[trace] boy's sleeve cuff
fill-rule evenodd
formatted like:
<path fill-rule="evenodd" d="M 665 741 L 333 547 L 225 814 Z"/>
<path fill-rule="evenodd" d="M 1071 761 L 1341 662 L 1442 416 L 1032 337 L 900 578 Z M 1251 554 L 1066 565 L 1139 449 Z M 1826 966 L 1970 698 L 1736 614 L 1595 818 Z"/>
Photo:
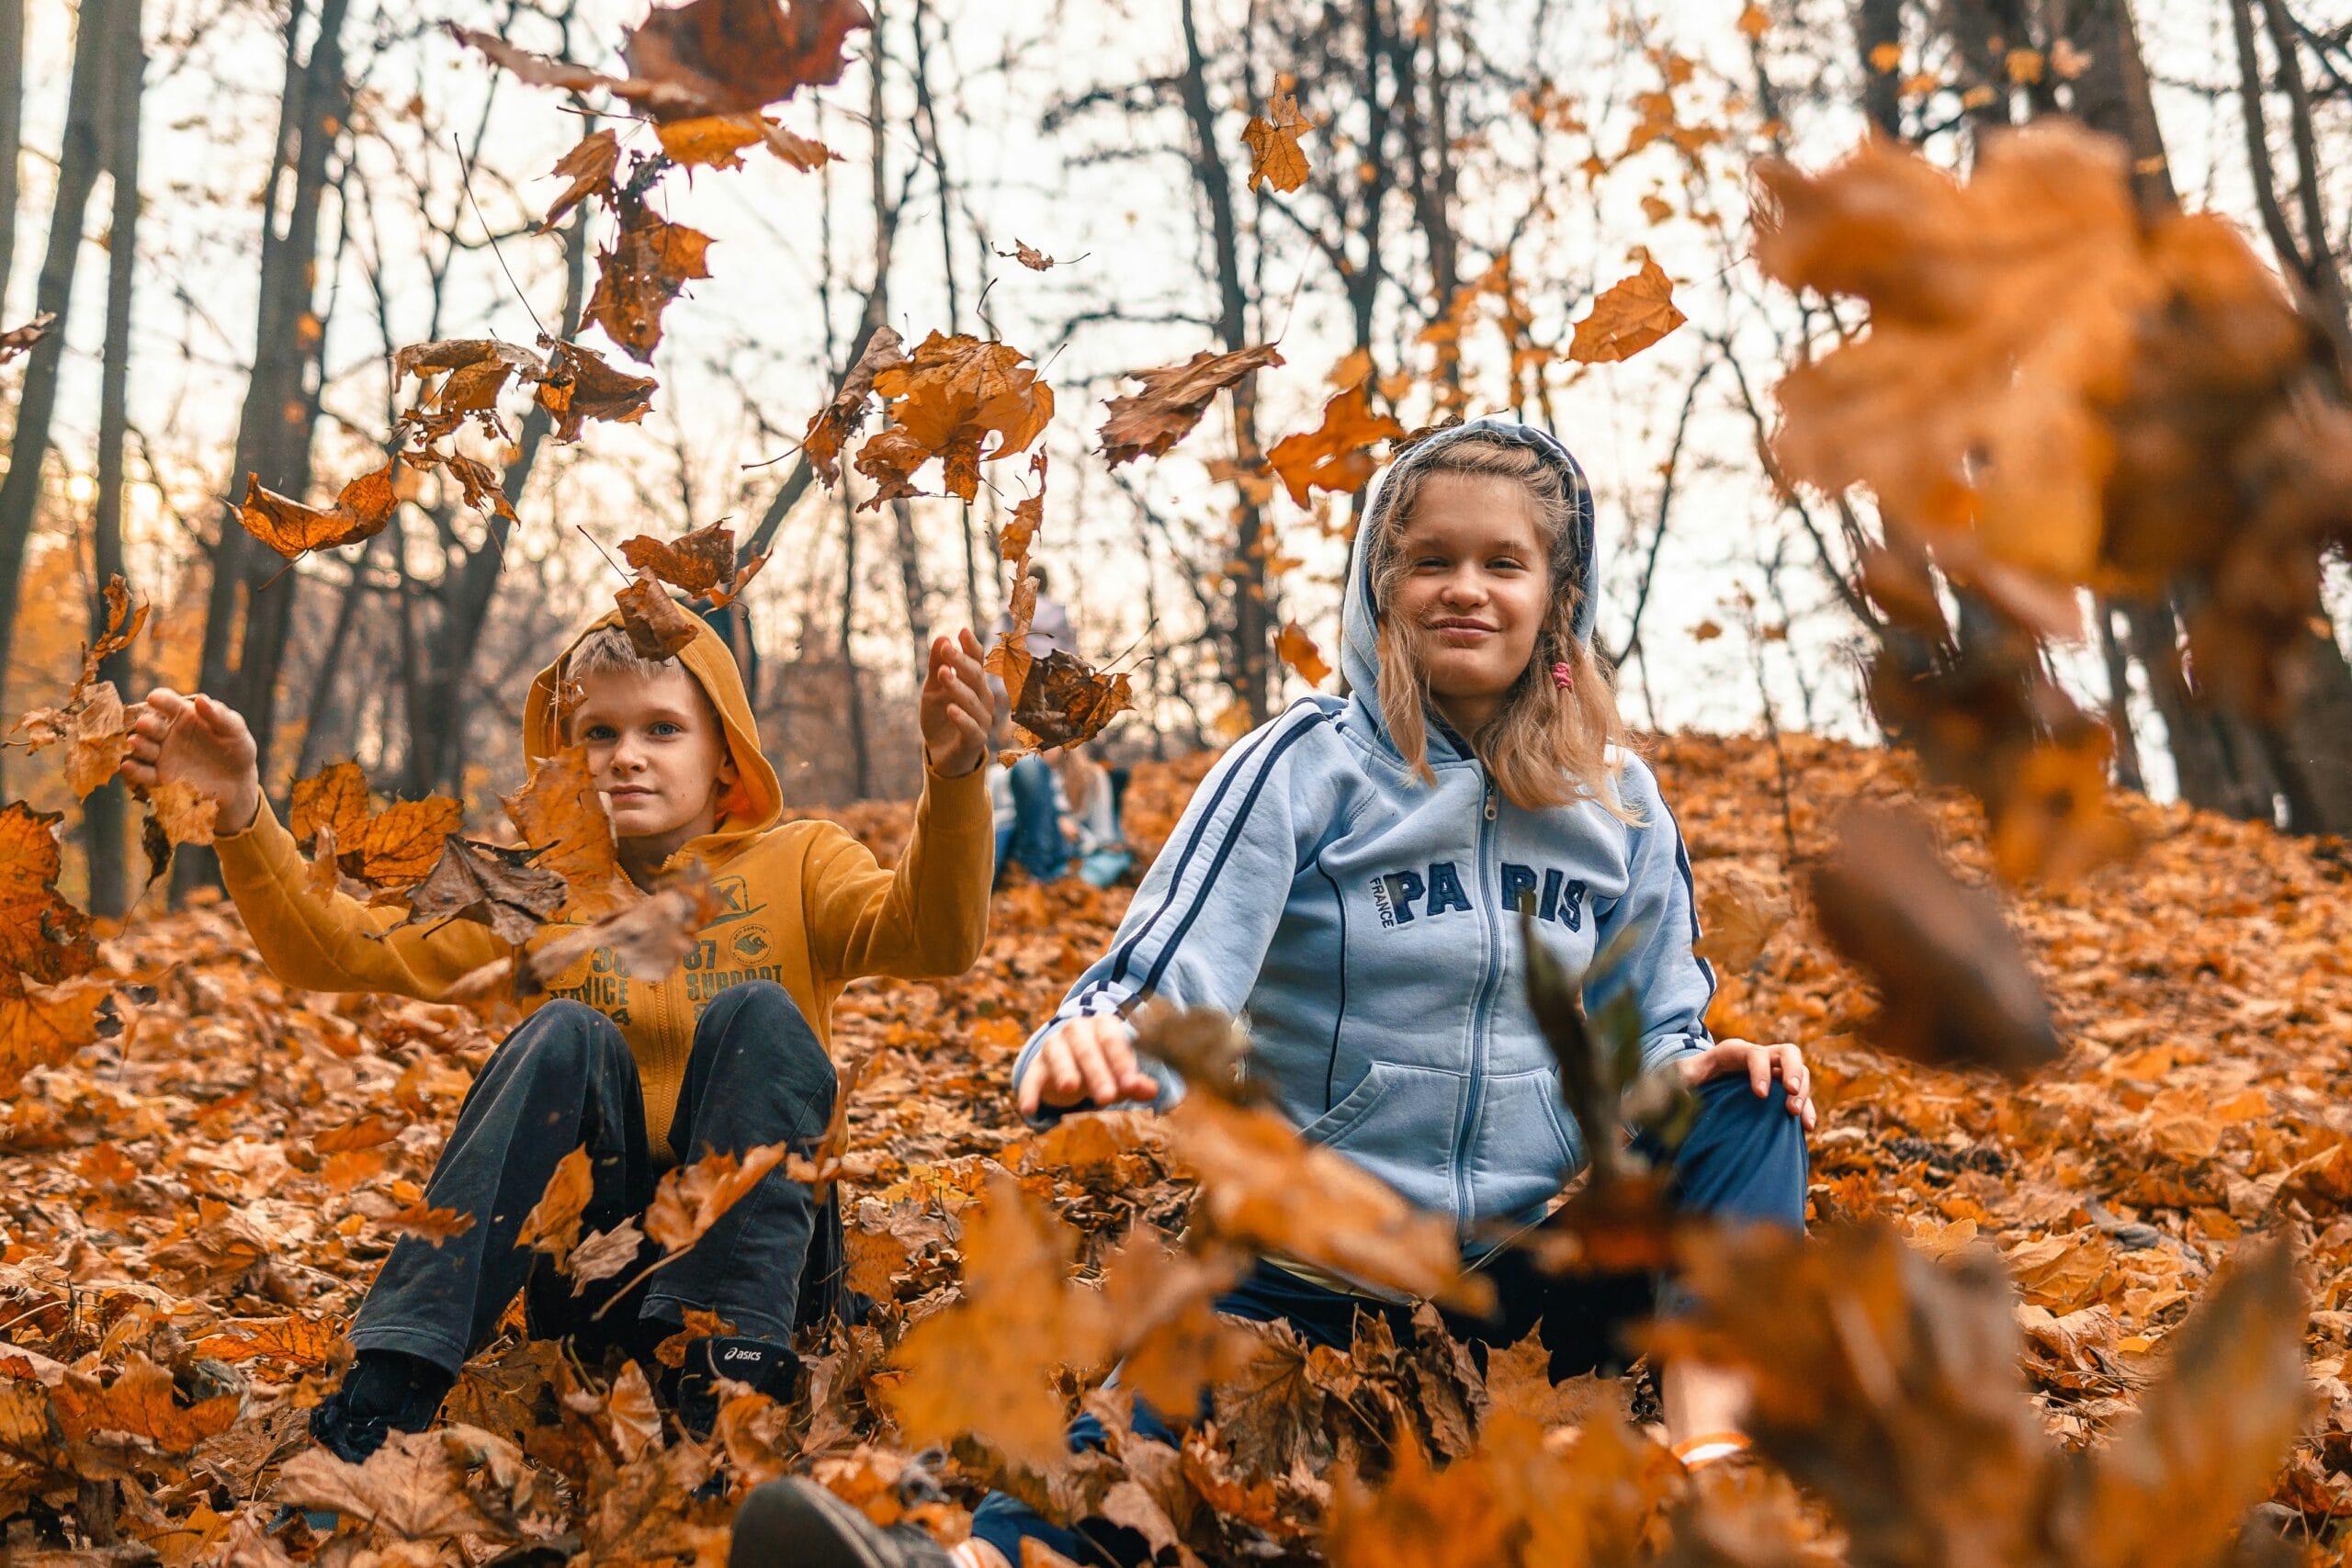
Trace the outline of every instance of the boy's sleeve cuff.
<path fill-rule="evenodd" d="M 950 777 L 935 773 L 925 761 L 925 793 L 928 803 L 927 818 L 933 831 L 959 831 L 984 826 L 993 830 L 994 815 L 988 793 L 985 763 L 967 773 Z"/>

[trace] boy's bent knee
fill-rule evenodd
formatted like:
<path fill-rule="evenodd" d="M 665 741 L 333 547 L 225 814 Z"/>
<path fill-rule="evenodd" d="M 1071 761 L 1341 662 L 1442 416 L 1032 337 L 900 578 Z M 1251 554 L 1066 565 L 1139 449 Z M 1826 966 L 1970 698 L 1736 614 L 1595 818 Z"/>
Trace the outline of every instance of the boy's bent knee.
<path fill-rule="evenodd" d="M 628 1045 L 617 1025 L 606 1015 L 575 999 L 560 998 L 545 1003 L 510 1034 L 497 1055 L 510 1058 L 510 1067 L 568 1068 L 585 1074 L 598 1070 L 616 1056 L 628 1057 Z"/>
<path fill-rule="evenodd" d="M 837 1071 L 797 1001 L 786 988 L 776 982 L 762 979 L 741 982 L 725 989 L 707 1006 L 697 1027 L 697 1049 L 724 1045 L 728 1052 L 747 1054 L 801 1088 L 804 1093 L 822 1092 L 829 1099 L 837 1088 Z"/>

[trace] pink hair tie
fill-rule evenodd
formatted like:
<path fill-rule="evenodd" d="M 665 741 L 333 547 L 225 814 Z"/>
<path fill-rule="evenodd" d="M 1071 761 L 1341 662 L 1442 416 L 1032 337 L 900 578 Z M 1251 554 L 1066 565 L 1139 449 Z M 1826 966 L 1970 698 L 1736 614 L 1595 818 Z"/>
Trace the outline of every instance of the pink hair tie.
<path fill-rule="evenodd" d="M 1573 691 L 1574 674 L 1568 661 L 1558 661 L 1552 666 L 1551 677 L 1555 686 L 1562 691 Z"/>

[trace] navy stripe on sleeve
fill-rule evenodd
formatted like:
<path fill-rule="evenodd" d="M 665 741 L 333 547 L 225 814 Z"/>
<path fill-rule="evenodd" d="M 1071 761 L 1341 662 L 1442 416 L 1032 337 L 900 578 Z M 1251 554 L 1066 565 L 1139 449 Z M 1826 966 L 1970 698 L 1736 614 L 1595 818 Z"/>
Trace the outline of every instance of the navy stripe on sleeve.
<path fill-rule="evenodd" d="M 1262 729 L 1238 752 L 1193 828 L 1178 857 L 1162 900 L 1114 952 L 1109 970 L 1065 1005 L 1069 1011 L 1082 1012 L 1086 1004 L 1124 979 L 1136 954 L 1160 919 L 1174 906 L 1192 861 L 1221 809 L 1226 796 L 1250 764 L 1254 752 L 1263 750 L 1285 734 L 1297 735 L 1328 716 L 1314 708 L 1312 721 L 1284 732 L 1279 724 Z M 1264 776 L 1261 771 L 1250 792 L 1253 798 Z M 1270 755 L 1263 765 L 1271 767 L 1272 759 Z"/>
<path fill-rule="evenodd" d="M 1136 989 L 1139 996 L 1152 992 L 1188 931 L 1204 907 L 1233 847 L 1236 836 L 1229 831 L 1223 840 L 1184 916 L 1165 942 L 1152 966 Z M 1312 721 L 1287 731 L 1269 749 L 1258 773 L 1236 812 L 1236 825 L 1248 817 L 1283 753 L 1330 716 L 1316 709 Z"/>

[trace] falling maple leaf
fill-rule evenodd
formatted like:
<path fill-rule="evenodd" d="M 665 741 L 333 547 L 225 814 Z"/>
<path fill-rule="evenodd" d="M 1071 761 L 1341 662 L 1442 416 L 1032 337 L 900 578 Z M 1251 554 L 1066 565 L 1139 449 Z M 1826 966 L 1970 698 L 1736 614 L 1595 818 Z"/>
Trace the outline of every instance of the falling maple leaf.
<path fill-rule="evenodd" d="M 1881 1047 L 1920 1061 L 1989 1066 L 2019 1077 L 2054 1061 L 2061 1050 L 2046 1003 L 1991 893 L 1959 884 L 1944 866 L 1927 828 L 1914 816 L 1885 808 L 1857 808 L 1849 814 L 1832 855 L 1808 871 L 1809 894 L 1821 929 L 1839 951 L 1859 964 L 1879 987 L 1883 1003 L 1870 1029 Z"/>
<path fill-rule="evenodd" d="M 0 366 L 26 353 L 44 337 L 55 323 L 55 312 L 42 311 L 27 322 L 0 333 Z"/>
<path fill-rule="evenodd" d="M 616 131 L 609 127 L 588 133 L 554 165 L 549 175 L 569 179 L 571 183 L 548 209 L 539 227 L 542 232 L 553 228 L 564 215 L 582 201 L 598 197 L 608 197 L 614 188 L 613 178 L 617 166 L 619 149 Z"/>
<path fill-rule="evenodd" d="M 561 874 L 534 863 L 539 852 L 528 847 L 509 847 L 471 840 L 453 832 L 444 837 L 442 854 L 424 878 L 409 890 L 407 917 L 382 934 L 416 925 L 437 926 L 453 919 L 483 924 L 509 944 L 522 944 L 565 904 L 566 886 Z"/>
<path fill-rule="evenodd" d="M 1318 687 L 1330 676 L 1331 669 L 1309 634 L 1296 621 L 1283 623 L 1277 637 L 1276 647 L 1278 657 L 1309 685 Z"/>
<path fill-rule="evenodd" d="M 1143 391 L 1108 399 L 1109 415 L 1100 432 L 1102 456 L 1114 467 L 1141 456 L 1161 457 L 1193 430 L 1216 395 L 1256 369 L 1283 365 L 1285 361 L 1271 342 L 1223 355 L 1199 350 L 1185 364 L 1129 372 L 1128 378 L 1142 384 Z"/>
<path fill-rule="evenodd" d="M 616 592 L 616 604 L 621 614 L 623 628 L 639 657 L 658 662 L 675 658 L 696 636 L 697 621 L 684 611 L 650 568 L 640 568 L 636 581 Z"/>
<path fill-rule="evenodd" d="M 523 842 L 539 847 L 536 864 L 563 878 L 567 891 L 565 911 L 594 919 L 638 897 L 617 860 L 617 843 L 609 814 L 596 787 L 585 748 L 575 744 L 533 761 L 524 788 L 502 800 Z"/>
<path fill-rule="evenodd" d="M 1027 1197 L 1010 1176 L 991 1174 L 985 1203 L 965 1223 L 963 1300 L 916 1324 L 899 1343 L 893 1359 L 909 1372 L 887 1395 L 902 1427 L 915 1443 L 949 1440 L 967 1432 L 978 1433 L 1011 1459 L 1044 1469 L 1064 1453 L 1065 1411 L 1051 1377 L 1064 1364 L 1091 1369 L 1109 1352 L 1113 1333 L 1100 1295 L 1069 1285 L 1076 1237 L 1048 1212 Z"/>
<path fill-rule="evenodd" d="M 605 91 L 645 108 L 658 120 L 736 113 L 788 98 L 803 85 L 828 85 L 839 80 L 846 62 L 842 51 L 849 33 L 871 25 L 870 16 L 857 0 L 693 0 L 685 6 L 656 9 L 629 34 L 622 53 L 635 74 L 617 78 L 569 61 L 552 60 L 522 49 L 494 34 L 448 24 L 450 34 L 531 85 L 578 92 Z"/>
<path fill-rule="evenodd" d="M 391 356 L 391 379 L 395 389 L 413 375 L 420 383 L 416 405 L 401 417 L 429 441 L 449 433 L 469 416 L 481 423 L 486 434 L 503 435 L 506 433 L 496 413 L 497 398 L 512 377 L 532 384 L 548 374 L 547 362 L 535 351 L 496 339 L 438 340 L 402 347 Z"/>
<path fill-rule="evenodd" d="M 100 682 L 96 679 L 102 662 L 131 643 L 146 622 L 151 605 L 142 602 L 136 604 L 121 574 L 111 575 L 102 593 L 107 608 L 105 630 L 94 641 L 85 643 L 79 672 L 64 701 L 57 706 L 29 709 L 18 718 L 10 734 L 21 736 L 28 753 L 62 741 L 68 746 L 67 784 L 82 799 L 109 780 L 130 748 L 129 716 L 112 682 Z"/>
<path fill-rule="evenodd" d="M 1305 506 L 1313 489 L 1351 493 L 1369 479 L 1376 463 L 1366 448 L 1377 441 L 1402 439 L 1408 433 L 1390 414 L 1374 414 L 1369 401 L 1371 378 L 1367 378 L 1340 391 L 1324 404 L 1321 423 L 1315 430 L 1289 434 L 1274 445 L 1266 457 L 1297 504 Z"/>
<path fill-rule="evenodd" d="M 809 420 L 803 440 L 803 450 L 814 470 L 829 491 L 840 481 L 840 455 L 847 439 L 862 427 L 876 376 L 883 369 L 906 363 L 902 343 L 895 330 L 878 325 L 841 382 L 830 402 Z"/>
<path fill-rule="evenodd" d="M 208 845 L 212 842 L 221 802 L 218 797 L 202 791 L 187 780 L 175 779 L 160 783 L 148 792 L 148 804 L 153 823 L 171 845 Z"/>
<path fill-rule="evenodd" d="M 1031 270 L 1042 272 L 1049 270 L 1057 265 L 1056 259 L 1015 237 L 1015 250 L 994 252 L 1001 257 L 1016 260 L 1019 264 Z"/>
<path fill-rule="evenodd" d="M 1671 300 L 1672 282 L 1654 260 L 1645 256 L 1637 273 L 1613 285 L 1596 299 L 1589 314 L 1577 322 L 1568 357 L 1580 363 L 1604 363 L 1626 359 L 1661 340 L 1688 320 Z"/>
<path fill-rule="evenodd" d="M 597 282 L 582 316 L 601 326 L 613 342 L 639 362 L 649 363 L 662 337 L 661 314 L 689 281 L 710 277 L 705 257 L 711 237 L 695 230 L 663 220 L 641 201 L 624 203 L 621 229 L 611 247 L 599 253 Z"/>
<path fill-rule="evenodd" d="M 549 370 L 536 388 L 535 400 L 557 419 L 554 439 L 564 444 L 579 440 L 584 421 L 594 420 L 616 423 L 635 423 L 643 420 L 658 385 L 655 379 L 616 370 L 598 354 L 571 342 L 551 342 Z"/>
<path fill-rule="evenodd" d="M 1278 93 L 1272 97 L 1269 116 L 1254 116 L 1244 129 L 1244 140 L 1252 158 L 1248 187 L 1254 193 L 1261 182 L 1270 182 L 1278 192 L 1290 193 L 1305 184 L 1312 168 L 1299 140 L 1302 133 L 1315 129 L 1314 124 L 1300 113 L 1295 94 Z"/>
<path fill-rule="evenodd" d="M 538 1199 L 526 1216 L 517 1235 L 516 1246 L 548 1255 L 560 1268 L 580 1241 L 583 1212 L 594 1196 L 593 1167 L 586 1147 L 582 1145 L 560 1158 Z"/>
<path fill-rule="evenodd" d="M 922 493 L 911 489 L 913 471 L 933 457 L 941 460 L 945 491 L 967 502 L 977 497 L 979 462 L 1011 456 L 1027 448 L 1045 430 L 1055 411 L 1054 390 L 1023 362 L 1027 356 L 1009 344 L 960 334 L 946 336 L 933 329 L 908 359 L 877 370 L 873 388 L 887 402 L 894 425 L 865 442 L 854 465 L 876 479 L 887 491 L 862 503 L 870 507 L 891 495 Z"/>
<path fill-rule="evenodd" d="M 719 1219 L 760 1183 L 788 1155 L 788 1145 L 782 1142 L 748 1148 L 739 1155 L 717 1150 L 690 1164 L 675 1167 L 662 1176 L 641 1223 L 645 1235 L 671 1253 L 683 1253 L 700 1240 Z"/>
<path fill-rule="evenodd" d="M 1032 660 L 1025 669 L 1011 715 L 1015 725 L 1025 733 L 1031 749 L 1050 750 L 1080 744 L 1096 737 L 1114 718 L 1135 705 L 1128 674 L 1102 675 L 1066 649 L 1056 649 L 1041 660 Z"/>
<path fill-rule="evenodd" d="M 55 884 L 62 868 L 62 852 L 54 829 L 62 814 L 39 812 L 20 799 L 0 810 L 0 981 L 17 976 L 50 985 L 87 973 L 97 961 L 87 917 L 58 893 Z"/>
<path fill-rule="evenodd" d="M 698 931 L 720 909 L 706 876 L 697 872 L 681 874 L 646 897 L 580 928 L 561 933 L 534 949 L 514 981 L 525 997 L 547 989 L 568 970 L 601 948 L 609 948 L 618 971 L 639 980 L 665 979 L 680 964 Z"/>
<path fill-rule="evenodd" d="M 1486 1280 L 1462 1274 L 1462 1258 L 1449 1220 L 1417 1208 L 1340 1154 L 1302 1141 L 1295 1130 L 1274 1111 L 1232 1105 L 1207 1095 L 1187 1096 L 1166 1116 L 1172 1146 L 1201 1179 L 1194 1220 L 1235 1243 L 1297 1258 L 1369 1285 L 1392 1287 L 1423 1296 L 1476 1303 L 1491 1294 Z"/>
<path fill-rule="evenodd" d="M 668 542 L 642 534 L 622 542 L 620 553 L 631 568 L 650 573 L 691 597 L 707 598 L 716 606 L 724 606 L 737 597 L 770 558 L 764 553 L 738 567 L 733 530 L 722 523 L 714 523 Z"/>
<path fill-rule="evenodd" d="M 379 811 L 372 807 L 367 778 L 355 761 L 329 763 L 317 773 L 294 782 L 287 827 L 298 840 L 312 840 L 322 828 L 332 832 L 335 849 L 334 863 L 339 873 L 373 890 L 403 886 L 422 880 L 440 859 L 447 836 L 460 829 L 464 809 L 459 803 L 437 795 L 416 801 L 394 801 Z"/>
<path fill-rule="evenodd" d="M 398 501 L 393 480 L 396 460 L 345 483 L 332 508 L 315 509 L 259 486 L 257 475 L 249 473 L 247 492 L 236 513 L 240 524 L 247 533 L 290 561 L 316 549 L 333 548 L 370 538 L 388 524 Z"/>
<path fill-rule="evenodd" d="M 872 27 L 871 17 L 860 0 L 695 0 L 682 6 L 656 9 L 631 33 L 622 53 L 636 74 L 683 89 L 708 112 L 754 110 L 789 97 L 803 86 L 827 86 L 839 81 L 847 64 L 842 51 L 850 33 Z"/>

